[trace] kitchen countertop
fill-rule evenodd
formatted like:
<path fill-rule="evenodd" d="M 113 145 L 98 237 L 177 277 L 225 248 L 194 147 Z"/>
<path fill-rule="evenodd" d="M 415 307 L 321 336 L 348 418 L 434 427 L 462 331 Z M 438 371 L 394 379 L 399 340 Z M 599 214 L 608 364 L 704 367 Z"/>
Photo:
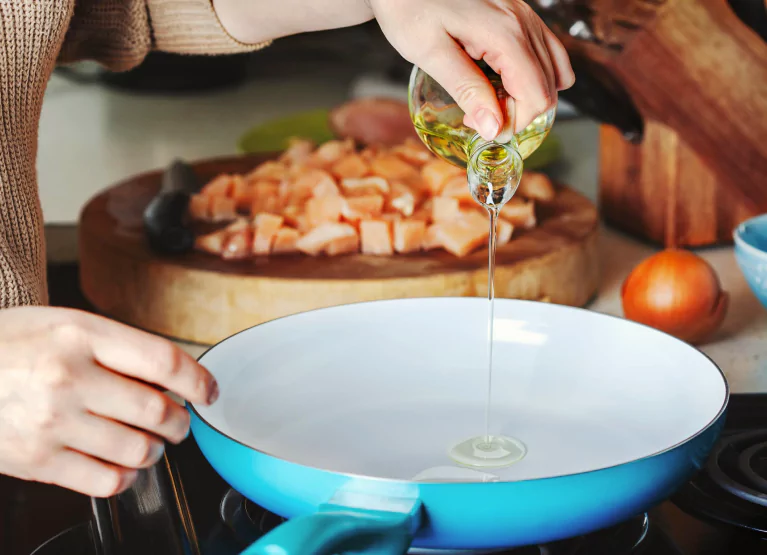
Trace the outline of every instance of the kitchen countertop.
<path fill-rule="evenodd" d="M 348 98 L 351 79 L 348 75 L 330 76 L 323 70 L 293 78 L 262 79 L 232 90 L 208 94 L 171 97 L 135 95 L 109 90 L 95 84 L 83 85 L 54 76 L 47 92 L 41 122 L 38 165 L 40 192 L 47 229 L 50 260 L 59 261 L 73 257 L 76 252 L 74 227 L 81 207 L 96 193 L 130 175 L 164 166 L 177 157 L 193 160 L 236 153 L 236 139 L 252 125 L 293 111 L 331 106 Z M 731 294 L 731 304 L 723 327 L 711 343 L 700 347 L 725 371 L 733 392 L 767 392 L 767 313 L 749 289 L 735 262 L 731 247 L 702 249 L 698 253 L 711 263 L 718 273 L 724 288 Z M 564 145 L 564 160 L 551 170 L 556 177 L 596 201 L 598 166 L 598 128 L 594 122 L 583 119 L 556 122 L 555 129 Z M 621 316 L 620 285 L 633 266 L 658 249 L 603 226 L 600 240 L 602 263 L 602 283 L 598 297 L 589 306 L 591 310 Z M 204 350 L 202 346 L 183 344 L 184 349 L 196 357 Z"/>

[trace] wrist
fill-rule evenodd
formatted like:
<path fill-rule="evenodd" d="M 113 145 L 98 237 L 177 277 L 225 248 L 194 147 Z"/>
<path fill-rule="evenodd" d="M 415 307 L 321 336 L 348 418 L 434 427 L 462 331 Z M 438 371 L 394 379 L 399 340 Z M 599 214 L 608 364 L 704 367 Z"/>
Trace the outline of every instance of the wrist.
<path fill-rule="evenodd" d="M 326 30 L 357 25 L 373 19 L 374 15 L 369 0 L 282 0 L 278 3 L 264 0 L 211 0 L 215 12 L 225 31 L 236 40 L 245 44 L 253 44 L 301 33 Z"/>

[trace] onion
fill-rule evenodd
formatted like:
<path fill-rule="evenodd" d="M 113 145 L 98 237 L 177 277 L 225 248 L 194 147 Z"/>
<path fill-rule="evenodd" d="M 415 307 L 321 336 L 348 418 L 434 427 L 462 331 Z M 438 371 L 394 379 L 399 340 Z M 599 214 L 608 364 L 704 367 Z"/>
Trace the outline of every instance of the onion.
<path fill-rule="evenodd" d="M 703 259 L 689 251 L 673 249 L 667 249 L 650 257 L 639 264 L 624 281 L 621 293 L 624 316 L 628 319 L 651 326 L 693 344 L 700 343 L 710 338 L 722 323 L 728 307 L 728 294 L 722 290 L 718 277 L 712 267 Z"/>

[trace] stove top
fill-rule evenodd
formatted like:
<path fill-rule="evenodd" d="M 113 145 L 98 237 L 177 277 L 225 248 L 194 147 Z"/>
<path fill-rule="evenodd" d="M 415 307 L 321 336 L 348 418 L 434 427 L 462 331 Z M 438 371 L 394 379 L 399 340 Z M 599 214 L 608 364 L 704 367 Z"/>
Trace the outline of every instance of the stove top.
<path fill-rule="evenodd" d="M 507 551 L 511 555 L 736 555 L 767 554 L 767 394 L 735 394 L 731 398 L 725 429 L 706 466 L 669 500 L 647 514 L 641 514 L 617 526 L 588 535 L 541 546 L 534 546 Z M 231 488 L 211 469 L 191 436 L 179 446 L 169 446 L 165 456 L 155 467 L 143 472 L 135 485 L 123 494 L 109 499 L 93 499 L 93 520 L 62 533 L 39 547 L 32 555 L 236 555 L 259 537 L 281 523 L 282 519 L 247 500 Z"/>

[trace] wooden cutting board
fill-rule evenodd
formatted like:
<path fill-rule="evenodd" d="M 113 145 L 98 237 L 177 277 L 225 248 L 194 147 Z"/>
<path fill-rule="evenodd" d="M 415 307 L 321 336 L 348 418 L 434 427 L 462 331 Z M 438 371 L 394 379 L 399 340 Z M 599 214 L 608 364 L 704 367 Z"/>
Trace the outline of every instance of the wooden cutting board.
<path fill-rule="evenodd" d="M 80 283 L 87 299 L 105 315 L 155 333 L 195 343 L 212 344 L 253 325 L 290 314 L 333 305 L 372 300 L 414 297 L 485 295 L 487 290 L 487 251 L 483 249 L 461 259 L 443 251 L 386 257 L 352 255 L 331 258 L 296 256 L 234 262 L 195 252 L 174 257 L 158 255 L 146 246 L 141 213 L 159 188 L 162 172 L 157 171 L 131 178 L 93 197 L 83 210 L 79 226 Z M 582 307 L 596 292 L 599 279 L 597 243 L 598 218 L 595 206 L 580 194 L 561 186 L 554 202 L 538 208 L 539 227 L 517 233 L 511 242 L 497 252 L 496 296 L 548 301 Z M 207 161 L 193 165 L 202 181 L 224 172 L 246 172 L 269 156 L 253 156 Z"/>

